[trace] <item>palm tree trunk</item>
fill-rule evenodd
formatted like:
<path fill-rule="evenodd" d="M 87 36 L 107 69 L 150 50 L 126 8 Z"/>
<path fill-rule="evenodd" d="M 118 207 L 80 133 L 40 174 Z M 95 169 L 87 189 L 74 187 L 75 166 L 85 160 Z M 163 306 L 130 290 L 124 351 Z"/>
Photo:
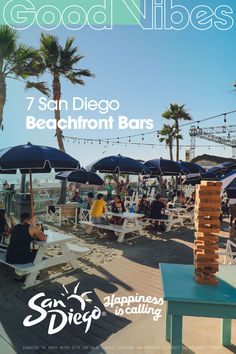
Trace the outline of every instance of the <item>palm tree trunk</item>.
<path fill-rule="evenodd" d="M 0 77 L 0 129 L 3 129 L 2 123 L 3 119 L 3 111 L 6 101 L 6 82 L 5 77 L 1 72 Z"/>
<path fill-rule="evenodd" d="M 54 112 L 54 115 L 57 123 L 59 122 L 61 117 L 60 116 L 59 102 L 61 98 L 61 91 L 60 78 L 58 73 L 54 73 L 53 80 L 53 97 L 57 104 L 57 108 Z M 57 126 L 56 130 L 56 134 L 59 148 L 61 151 L 65 152 L 64 144 L 62 138 L 62 133 L 61 129 Z"/>
<path fill-rule="evenodd" d="M 54 112 L 54 115 L 57 123 L 59 122 L 61 117 L 60 116 L 59 102 L 61 98 L 61 91 L 60 78 L 58 73 L 54 73 L 53 80 L 53 95 L 54 99 L 57 103 L 57 108 Z M 62 181 L 61 183 L 61 187 L 59 199 L 57 203 L 58 204 L 65 204 L 66 200 L 67 183 L 66 181 Z M 61 151 L 65 152 L 64 144 L 63 142 L 61 129 L 57 126 L 56 130 L 56 134 L 59 148 Z"/>
<path fill-rule="evenodd" d="M 177 134 L 176 139 L 176 160 L 178 163 L 179 159 L 179 137 L 178 139 L 179 126 L 178 119 L 175 120 L 176 134 Z"/>
<path fill-rule="evenodd" d="M 171 160 L 173 161 L 173 148 L 172 143 L 170 144 L 169 145 L 170 159 Z"/>

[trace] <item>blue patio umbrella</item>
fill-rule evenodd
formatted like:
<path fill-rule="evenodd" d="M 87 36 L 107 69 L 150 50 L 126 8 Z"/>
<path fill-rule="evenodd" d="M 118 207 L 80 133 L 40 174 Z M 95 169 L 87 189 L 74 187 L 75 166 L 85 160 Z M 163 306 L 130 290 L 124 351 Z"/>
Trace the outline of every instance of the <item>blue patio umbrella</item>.
<path fill-rule="evenodd" d="M 29 173 L 30 175 L 31 208 L 31 213 L 33 217 L 33 201 L 32 178 L 32 173 L 48 173 L 53 169 L 57 172 L 67 170 L 76 170 L 79 166 L 79 162 L 66 153 L 54 148 L 45 146 L 33 145 L 31 143 L 3 149 L 0 150 L 0 173 L 16 173 L 18 169 L 23 174 Z"/>
<path fill-rule="evenodd" d="M 216 174 L 212 173 L 202 172 L 204 173 L 192 173 L 188 175 L 183 183 L 185 185 L 193 185 L 193 186 L 201 183 L 201 180 L 214 180 L 214 181 L 218 180 L 218 176 Z"/>
<path fill-rule="evenodd" d="M 159 158 L 160 159 L 153 159 L 146 162 L 145 161 L 145 166 L 149 167 L 151 170 L 153 175 L 158 176 L 156 175 L 163 176 L 178 176 L 189 173 L 189 170 L 184 166 L 177 162 L 171 160 Z M 180 191 L 182 197 L 182 189 L 181 178 L 180 180 Z M 160 193 L 162 192 L 161 183 L 161 179 L 160 182 Z"/>
<path fill-rule="evenodd" d="M 228 198 L 236 198 L 236 177 L 225 189 Z"/>
<path fill-rule="evenodd" d="M 203 173 L 207 171 L 202 167 L 200 165 L 196 164 L 193 162 L 188 161 L 184 161 L 180 160 L 179 162 L 182 166 L 186 167 L 189 171 L 189 173 Z"/>
<path fill-rule="evenodd" d="M 103 185 L 104 183 L 104 181 L 100 176 L 93 172 L 86 171 L 86 170 L 82 168 L 82 169 L 74 171 L 66 171 L 58 173 L 55 178 L 59 180 L 67 180 L 68 182 L 72 182 L 85 184 L 96 185 Z"/>
<path fill-rule="evenodd" d="M 141 174 L 151 174 L 151 170 L 142 163 L 140 161 L 124 156 L 119 155 L 115 156 L 111 156 L 105 157 L 96 161 L 88 166 L 87 166 L 86 170 L 95 172 L 98 171 L 102 173 L 113 173 L 117 175 L 117 179 L 116 198 L 118 197 L 118 182 L 119 174 L 123 173 L 126 174 L 136 175 Z"/>
<path fill-rule="evenodd" d="M 222 174 L 220 175 L 227 174 L 229 172 L 230 172 L 236 168 L 236 162 L 226 161 L 221 164 L 219 164 L 215 166 L 213 166 L 207 169 L 207 172 L 212 172 L 218 174 Z"/>
<path fill-rule="evenodd" d="M 155 159 L 149 160 L 143 164 L 151 170 L 153 175 L 170 176 L 176 176 L 189 173 L 189 170 L 184 166 L 177 162 L 171 160 L 159 158 L 160 159 Z"/>
<path fill-rule="evenodd" d="M 0 172 L 7 173 L 16 173 L 17 170 L 20 170 L 22 174 L 31 172 L 32 173 L 49 173 L 53 168 L 57 172 L 61 171 L 78 169 L 79 162 L 66 153 L 59 150 L 55 148 L 45 146 L 33 145 L 29 143 L 28 144 L 2 149 L 0 151 Z"/>
<path fill-rule="evenodd" d="M 102 173 L 111 173 L 120 174 L 120 173 L 137 175 L 138 174 L 151 174 L 151 172 L 149 168 L 139 161 L 131 158 L 119 155 L 115 156 L 109 156 L 98 160 L 87 166 L 86 170 L 95 172 L 98 171 Z"/>
<path fill-rule="evenodd" d="M 225 190 L 227 193 L 228 198 L 236 198 L 236 170 L 230 172 L 223 177 L 218 180 L 222 182 L 222 190 Z"/>

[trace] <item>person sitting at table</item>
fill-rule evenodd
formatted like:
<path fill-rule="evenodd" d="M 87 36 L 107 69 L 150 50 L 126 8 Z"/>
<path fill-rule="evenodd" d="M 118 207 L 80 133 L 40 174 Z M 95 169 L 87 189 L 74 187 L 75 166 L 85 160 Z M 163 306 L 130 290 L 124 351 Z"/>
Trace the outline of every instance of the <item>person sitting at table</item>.
<path fill-rule="evenodd" d="M 145 194 L 143 194 L 140 201 L 139 200 L 138 209 L 138 213 L 144 214 L 146 217 L 149 213 L 150 209 L 150 204 L 147 198 L 147 195 Z"/>
<path fill-rule="evenodd" d="M 97 224 L 107 224 L 106 220 L 103 219 L 102 216 L 103 213 L 106 213 L 106 203 L 105 203 L 103 194 L 98 193 L 100 194 L 97 195 L 97 199 L 98 200 L 94 201 L 91 212 L 91 222 Z"/>
<path fill-rule="evenodd" d="M 127 194 L 127 196 L 131 197 L 133 195 L 134 191 L 131 187 L 130 185 L 129 185 L 126 190 Z"/>
<path fill-rule="evenodd" d="M 168 216 L 164 214 L 162 214 L 163 210 L 167 209 L 165 204 L 161 199 L 160 194 L 157 194 L 154 201 L 153 201 L 151 205 L 150 210 L 149 218 L 152 219 L 163 219 L 163 220 L 168 218 Z M 161 222 L 157 221 L 155 223 L 154 221 L 154 226 L 160 231 L 165 231 L 165 224 Z"/>
<path fill-rule="evenodd" d="M 87 203 L 87 209 L 90 210 L 94 202 L 94 194 L 91 192 L 88 193 L 88 198 L 83 201 L 86 203 Z"/>
<path fill-rule="evenodd" d="M 27 213 L 22 213 L 20 224 L 17 225 L 12 229 L 11 234 L 10 243 L 7 250 L 6 258 L 6 262 L 13 264 L 24 264 L 33 262 L 37 252 L 37 250 L 31 250 L 30 246 L 33 240 L 46 241 L 46 235 L 35 226 L 31 222 L 30 215 Z M 18 279 L 19 281 L 22 277 Z"/>
<path fill-rule="evenodd" d="M 124 204 L 124 201 L 120 198 L 122 197 L 118 196 L 117 197 L 113 204 L 112 205 L 112 212 L 115 213 L 122 213 L 126 211 Z M 120 218 L 122 217 L 116 216 L 112 216 L 112 218 L 108 221 L 112 224 L 118 225 L 122 225 L 124 220 L 124 219 Z"/>
<path fill-rule="evenodd" d="M 79 192 L 75 192 L 71 199 L 70 198 L 70 202 L 78 202 L 79 200 Z"/>
<path fill-rule="evenodd" d="M 188 211 L 192 211 L 194 208 L 196 197 L 196 192 L 194 191 L 191 196 L 191 197 L 187 202 L 187 206 L 186 210 Z"/>

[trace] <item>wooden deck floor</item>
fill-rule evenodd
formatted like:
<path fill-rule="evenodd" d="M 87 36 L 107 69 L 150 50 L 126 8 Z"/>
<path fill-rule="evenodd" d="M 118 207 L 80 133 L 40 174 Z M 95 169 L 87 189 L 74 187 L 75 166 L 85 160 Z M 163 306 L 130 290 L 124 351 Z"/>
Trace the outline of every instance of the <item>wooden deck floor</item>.
<path fill-rule="evenodd" d="M 154 323 L 151 319 L 145 322 L 142 315 L 130 314 L 120 317 L 115 314 L 115 308 L 104 308 L 104 298 L 113 294 L 118 297 L 137 295 L 162 297 L 162 288 L 159 267 L 159 262 L 183 263 L 192 264 L 192 252 L 193 236 L 191 232 L 183 235 L 179 233 L 169 237 L 169 240 L 159 239 L 138 239 L 129 245 L 123 245 L 117 244 L 117 247 L 123 247 L 123 255 L 110 262 L 97 266 L 90 265 L 89 269 L 84 272 L 79 270 L 54 280 L 45 282 L 30 289 L 22 290 L 20 284 L 16 285 L 7 267 L 0 265 L 1 280 L 0 285 L 0 354 L 45 354 L 49 353 L 70 354 L 75 354 L 94 352 L 98 354 L 104 353 L 136 354 L 137 350 L 126 350 L 114 351 L 105 348 L 103 344 L 116 343 L 122 344 L 123 333 L 128 333 L 127 343 L 145 343 L 144 338 L 148 339 L 159 334 L 165 346 L 164 333 L 164 313 L 161 321 Z M 88 310 L 94 306 L 98 306 L 104 313 L 100 319 L 93 322 L 88 333 L 84 333 L 85 325 L 67 325 L 59 334 L 48 335 L 49 318 L 35 326 L 26 328 L 23 324 L 24 317 L 32 313 L 27 304 L 30 298 L 40 292 L 45 292 L 47 297 L 59 299 L 63 283 L 71 293 L 79 280 L 79 292 L 92 291 L 89 297 L 93 301 L 88 305 Z M 74 312 L 82 312 L 78 302 L 71 302 Z M 164 351 L 153 350 L 148 352 L 152 354 L 161 353 L 169 353 L 170 349 L 167 345 Z M 190 317 L 185 332 L 189 331 L 187 338 L 192 338 Z M 145 350 L 137 353 L 148 353 Z M 197 349 L 194 353 L 201 353 Z M 223 237 L 221 242 L 226 243 Z"/>

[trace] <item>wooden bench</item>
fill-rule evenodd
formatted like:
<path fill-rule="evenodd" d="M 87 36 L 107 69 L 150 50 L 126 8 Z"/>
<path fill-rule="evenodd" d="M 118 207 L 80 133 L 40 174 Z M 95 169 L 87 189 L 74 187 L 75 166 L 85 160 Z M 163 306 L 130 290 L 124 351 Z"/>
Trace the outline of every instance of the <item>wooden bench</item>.
<path fill-rule="evenodd" d="M 118 236 L 117 242 L 118 241 L 119 243 L 123 242 L 125 234 L 128 233 L 132 232 L 137 231 L 137 226 L 131 226 L 124 228 L 124 225 L 115 225 L 109 224 L 111 225 L 101 224 L 96 224 L 89 221 L 84 221 L 82 220 L 78 223 L 87 227 L 87 233 L 90 235 L 94 227 L 97 228 L 101 229 L 114 231 L 115 235 Z M 131 239 L 135 238 L 137 237 L 134 237 Z"/>
<path fill-rule="evenodd" d="M 16 274 L 20 276 L 28 275 L 27 276 L 24 284 L 24 288 L 27 288 L 33 285 L 35 285 L 35 279 L 32 283 L 30 278 L 31 274 L 35 273 L 35 272 L 38 274 L 40 270 L 46 269 L 54 265 L 58 264 L 57 261 L 58 258 L 62 258 L 64 256 L 49 257 L 45 260 L 38 263 L 15 264 L 11 264 L 7 262 L 6 261 L 6 253 L 0 253 L 0 263 L 2 263 L 14 269 Z M 75 258 L 74 255 L 76 253 L 84 253 L 90 251 L 90 249 L 86 247 L 82 247 L 74 244 L 68 243 L 66 243 L 66 245 L 69 250 L 71 255 L 71 259 Z M 50 279 L 57 277 L 66 273 L 58 273 L 58 274 L 51 276 Z M 49 278 L 45 279 L 43 280 L 48 280 Z M 65 256 L 65 261 L 67 261 L 66 258 Z"/>
<path fill-rule="evenodd" d="M 194 224 L 194 212 L 184 212 L 180 214 L 180 216 L 183 220 L 184 223 L 186 220 L 190 220 L 191 225 L 193 222 Z"/>
<path fill-rule="evenodd" d="M 174 225 L 179 224 L 181 226 L 183 226 L 183 219 L 181 218 L 173 218 L 173 216 L 172 215 L 168 215 L 168 219 L 160 219 L 144 218 L 149 221 L 153 221 L 162 222 L 166 224 L 166 228 L 165 232 L 169 232 Z"/>

